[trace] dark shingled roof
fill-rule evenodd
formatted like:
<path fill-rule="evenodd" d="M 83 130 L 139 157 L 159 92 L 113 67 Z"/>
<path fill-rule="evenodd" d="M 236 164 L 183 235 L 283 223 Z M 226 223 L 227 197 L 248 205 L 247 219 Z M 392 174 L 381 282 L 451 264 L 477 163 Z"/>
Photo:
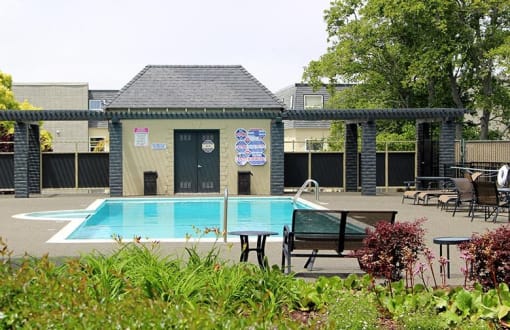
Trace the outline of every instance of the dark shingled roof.
<path fill-rule="evenodd" d="M 190 66 L 176 65 L 148 65 L 128 83 L 106 107 L 106 110 L 113 109 L 200 109 L 204 108 L 211 109 L 278 109 L 283 110 L 284 104 L 279 101 L 276 96 L 263 85 L 240 65 L 226 66 L 215 65 L 211 66 L 194 65 Z"/>

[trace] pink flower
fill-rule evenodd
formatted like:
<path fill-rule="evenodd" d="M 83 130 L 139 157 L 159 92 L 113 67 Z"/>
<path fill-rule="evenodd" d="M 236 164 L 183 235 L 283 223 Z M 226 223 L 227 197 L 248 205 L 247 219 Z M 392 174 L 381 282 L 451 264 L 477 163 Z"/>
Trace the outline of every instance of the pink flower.
<path fill-rule="evenodd" d="M 466 251 L 462 250 L 460 254 L 460 258 L 466 261 L 472 260 L 473 258 L 472 254 Z"/>
<path fill-rule="evenodd" d="M 439 259 L 439 263 L 442 265 L 447 265 L 445 264 L 449 263 L 449 260 L 445 258 L 447 257 L 442 256 Z"/>
<path fill-rule="evenodd" d="M 426 269 L 427 271 L 427 268 L 425 264 L 420 262 L 421 263 L 417 263 L 414 271 L 414 275 L 423 274 Z"/>
<path fill-rule="evenodd" d="M 424 250 L 424 254 L 427 259 L 429 263 L 433 260 L 435 259 L 435 255 L 434 254 L 429 248 L 425 248 Z"/>

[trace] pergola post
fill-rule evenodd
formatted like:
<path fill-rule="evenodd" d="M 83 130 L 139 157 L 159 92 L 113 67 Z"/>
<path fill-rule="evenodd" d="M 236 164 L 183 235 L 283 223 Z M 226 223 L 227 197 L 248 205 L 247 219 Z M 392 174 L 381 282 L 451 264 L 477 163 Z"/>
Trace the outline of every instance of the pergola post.
<path fill-rule="evenodd" d="M 455 134 L 456 128 L 454 120 L 447 118 L 442 121 L 441 126 L 440 138 L 439 143 L 439 176 L 448 176 L 451 174 L 447 172 L 447 166 L 452 166 L 455 161 Z"/>
<path fill-rule="evenodd" d="M 109 174 L 110 196 L 113 197 L 121 197 L 123 194 L 123 172 L 122 145 L 122 125 L 119 119 L 113 118 L 109 124 L 110 145 L 109 162 Z"/>
<path fill-rule="evenodd" d="M 346 122 L 345 127 L 345 144 L 344 148 L 345 152 L 344 164 L 345 172 L 345 191 L 350 192 L 356 192 L 358 188 L 358 126 L 357 122 Z"/>
<path fill-rule="evenodd" d="M 29 154 L 29 146 L 28 129 L 29 125 L 23 122 L 15 122 L 14 137 L 14 180 L 15 198 L 29 198 L 29 178 L 28 174 Z"/>
<path fill-rule="evenodd" d="M 40 171 L 41 165 L 40 138 L 40 128 L 38 124 L 31 124 L 28 128 L 28 142 L 29 140 L 28 153 L 29 153 L 28 158 L 29 163 L 28 166 L 29 193 L 41 193 L 41 185 L 40 180 L 41 176 Z"/>
<path fill-rule="evenodd" d="M 417 176 L 433 176 L 433 160 L 432 156 L 433 154 L 432 149 L 433 151 L 432 130 L 432 125 L 429 121 L 417 120 L 416 123 L 416 137 L 417 141 L 416 160 Z"/>
<path fill-rule="evenodd" d="M 271 140 L 270 145 L 271 151 L 270 168 L 271 172 L 270 177 L 270 189 L 272 195 L 282 195 L 284 191 L 284 126 L 281 117 L 277 117 L 276 119 L 271 121 Z"/>
<path fill-rule="evenodd" d="M 362 140 L 361 163 L 361 195 L 376 195 L 376 126 L 374 120 L 368 120 L 362 124 Z"/>

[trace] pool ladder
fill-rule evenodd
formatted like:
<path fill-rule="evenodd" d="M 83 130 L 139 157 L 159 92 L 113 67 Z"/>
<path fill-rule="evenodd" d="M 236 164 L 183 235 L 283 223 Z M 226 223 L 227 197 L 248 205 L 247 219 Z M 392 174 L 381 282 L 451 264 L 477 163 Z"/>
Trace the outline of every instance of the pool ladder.
<path fill-rule="evenodd" d="M 301 195 L 306 188 L 311 184 L 313 184 L 315 187 L 315 198 L 318 202 L 319 200 L 319 184 L 316 180 L 312 179 L 307 179 L 300 188 L 297 192 L 293 198 L 293 200 L 294 204 Z"/>
<path fill-rule="evenodd" d="M 228 205 L 228 187 L 225 187 L 224 194 L 224 205 L 223 224 L 223 233 L 224 241 L 226 244 L 227 240 L 227 229 Z"/>

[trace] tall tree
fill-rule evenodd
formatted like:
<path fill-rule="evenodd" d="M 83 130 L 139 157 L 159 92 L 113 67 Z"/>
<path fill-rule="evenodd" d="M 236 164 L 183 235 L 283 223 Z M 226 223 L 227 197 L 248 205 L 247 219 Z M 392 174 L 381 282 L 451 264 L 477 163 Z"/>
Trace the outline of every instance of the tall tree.
<path fill-rule="evenodd" d="M 331 2 L 331 8 L 324 12 L 330 46 L 327 51 L 319 60 L 311 61 L 305 69 L 303 78 L 312 84 L 348 82 L 357 84 L 355 88 L 344 90 L 331 98 L 331 106 L 354 108 L 386 107 L 393 108 L 422 107 L 455 107 L 481 111 L 481 138 L 488 136 L 488 122 L 497 118 L 509 118 L 510 111 L 508 77 L 510 46 L 510 3 L 506 0 L 339 0 Z"/>

